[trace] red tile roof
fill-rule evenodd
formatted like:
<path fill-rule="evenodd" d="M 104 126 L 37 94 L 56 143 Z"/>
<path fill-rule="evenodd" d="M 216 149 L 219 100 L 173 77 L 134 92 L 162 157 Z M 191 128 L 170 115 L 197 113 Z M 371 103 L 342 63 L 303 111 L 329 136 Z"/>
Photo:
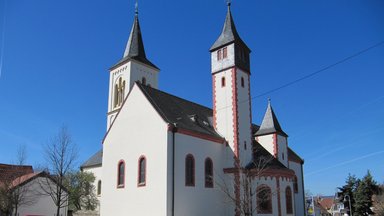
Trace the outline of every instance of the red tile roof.
<path fill-rule="evenodd" d="M 34 171 L 33 170 L 32 166 L 19 165 L 1 164 L 0 165 L 0 182 L 9 181 L 11 181 L 21 176 L 28 174 L 33 174 Z"/>

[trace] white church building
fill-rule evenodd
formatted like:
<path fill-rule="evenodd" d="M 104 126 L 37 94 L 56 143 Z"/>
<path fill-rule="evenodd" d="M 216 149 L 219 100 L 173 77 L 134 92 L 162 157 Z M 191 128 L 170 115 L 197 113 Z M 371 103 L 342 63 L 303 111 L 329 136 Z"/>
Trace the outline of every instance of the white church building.
<path fill-rule="evenodd" d="M 211 55 L 211 65 L 213 105 L 209 108 L 165 92 L 159 89 L 158 82 L 161 70 L 146 57 L 137 11 L 127 45 L 122 59 L 110 69 L 107 127 L 107 131 L 103 140 L 103 149 L 94 155 L 82 165 L 82 170 L 93 172 L 97 178 L 95 183 L 100 202 L 100 215 L 105 216 L 141 215 L 148 216 L 207 216 L 274 215 L 278 216 L 289 215 L 305 216 L 304 204 L 303 161 L 288 145 L 288 135 L 283 131 L 269 101 L 261 126 L 252 123 L 251 95 L 250 90 L 251 83 L 250 50 L 237 32 L 228 3 L 228 10 L 222 32 L 210 49 Z"/>

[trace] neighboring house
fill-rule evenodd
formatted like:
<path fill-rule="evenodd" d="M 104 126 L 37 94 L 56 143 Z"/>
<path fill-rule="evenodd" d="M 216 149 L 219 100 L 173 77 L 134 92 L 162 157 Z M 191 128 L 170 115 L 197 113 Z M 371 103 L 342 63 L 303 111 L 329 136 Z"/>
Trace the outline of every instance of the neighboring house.
<path fill-rule="evenodd" d="M 55 187 L 56 185 L 55 181 L 45 172 L 34 172 L 32 166 L 20 166 L 16 165 L 0 164 L 0 187 L 5 187 L 9 190 L 14 194 L 19 194 L 19 205 L 17 209 L 18 215 L 23 216 L 29 216 L 33 215 L 46 216 L 56 215 L 56 206 L 53 201 L 52 197 L 44 192 L 49 190 L 49 187 Z M 67 207 L 61 209 L 60 216 L 67 216 Z M 64 195 L 66 195 L 66 191 Z"/>
<path fill-rule="evenodd" d="M 305 212 L 303 172 L 303 161 L 288 145 L 288 135 L 283 131 L 269 101 L 261 126 L 252 123 L 252 117 L 250 84 L 250 50 L 240 37 L 234 23 L 229 4 L 223 31 L 211 48 L 211 66 L 213 105 L 212 109 L 167 93 L 158 89 L 159 68 L 146 58 L 137 12 L 123 58 L 110 69 L 109 91 L 107 121 L 107 131 L 103 141 L 103 149 L 83 164 L 82 170 L 93 172 L 97 178 L 97 182 L 102 181 L 100 206 L 101 216 L 139 215 L 186 216 L 206 215 L 219 216 L 240 215 L 235 206 L 241 196 L 248 192 L 241 188 L 241 175 L 238 168 L 242 167 L 253 176 L 250 187 L 257 193 L 251 196 L 251 206 L 258 206 L 256 213 L 263 216 L 281 215 L 304 216 Z M 260 167 L 256 166 L 260 158 L 271 158 L 266 163 L 261 174 L 257 174 Z M 225 184 L 230 191 L 236 199 L 231 203 L 221 187 Z"/>

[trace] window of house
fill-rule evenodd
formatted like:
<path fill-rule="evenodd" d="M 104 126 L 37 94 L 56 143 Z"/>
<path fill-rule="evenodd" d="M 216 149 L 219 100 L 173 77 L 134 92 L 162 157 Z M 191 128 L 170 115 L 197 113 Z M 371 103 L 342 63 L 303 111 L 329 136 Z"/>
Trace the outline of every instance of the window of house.
<path fill-rule="evenodd" d="M 257 198 L 256 203 L 257 201 L 257 213 L 264 214 L 272 214 L 272 193 L 270 187 L 269 187 L 266 185 L 262 185 L 257 188 Z"/>
<path fill-rule="evenodd" d="M 194 186 L 195 184 L 195 164 L 194 157 L 190 154 L 189 153 L 186 157 L 185 162 L 185 185 L 188 186 Z"/>
<path fill-rule="evenodd" d="M 241 86 L 244 87 L 244 79 L 245 78 L 241 77 Z"/>
<path fill-rule="evenodd" d="M 118 164 L 118 175 L 117 186 L 118 188 L 122 188 L 124 187 L 125 177 L 125 163 L 122 159 Z"/>
<path fill-rule="evenodd" d="M 223 50 L 223 59 L 227 58 L 227 47 L 224 47 Z"/>
<path fill-rule="evenodd" d="M 296 175 L 294 178 L 293 186 L 294 188 L 294 193 L 298 193 L 298 180 Z"/>
<path fill-rule="evenodd" d="M 213 163 L 211 159 L 209 158 L 208 157 L 205 161 L 205 187 L 208 188 L 212 188 L 213 186 Z"/>
<path fill-rule="evenodd" d="M 221 80 L 221 86 L 224 87 L 225 87 L 226 83 L 225 77 L 222 77 Z"/>
<path fill-rule="evenodd" d="M 142 77 L 142 84 L 145 85 L 146 85 L 146 78 L 144 77 Z"/>
<path fill-rule="evenodd" d="M 100 195 L 101 193 L 101 180 L 99 180 L 97 186 L 97 195 Z"/>
<path fill-rule="evenodd" d="M 138 178 L 138 185 L 140 186 L 144 186 L 146 183 L 146 160 L 144 156 L 140 157 L 139 161 Z"/>
<path fill-rule="evenodd" d="M 217 60 L 221 60 L 222 58 L 222 51 L 220 48 L 217 52 Z"/>
<path fill-rule="evenodd" d="M 293 214 L 292 198 L 292 192 L 290 187 L 288 186 L 286 189 L 285 193 L 286 197 L 286 208 L 287 214 Z"/>

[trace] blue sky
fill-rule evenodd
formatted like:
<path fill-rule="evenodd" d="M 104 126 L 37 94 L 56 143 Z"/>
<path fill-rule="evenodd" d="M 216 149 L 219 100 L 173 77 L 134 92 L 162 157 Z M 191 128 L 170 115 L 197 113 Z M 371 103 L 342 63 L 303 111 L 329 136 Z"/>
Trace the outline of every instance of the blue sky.
<path fill-rule="evenodd" d="M 108 69 L 122 57 L 133 19 L 134 11 L 134 0 L 103 1 L 99 0 L 60 0 L 56 1 L 42 0 L 1 0 L 0 5 L 0 55 L 0 163 L 10 163 L 15 156 L 18 145 L 27 145 L 29 163 L 34 165 L 43 164 L 42 146 L 63 124 L 67 125 L 80 150 L 79 164 L 102 147 L 101 141 L 105 133 L 108 89 Z M 369 168 L 378 182 L 384 182 L 384 44 L 305 80 L 252 100 L 253 122 L 260 125 L 267 103 L 267 98 L 271 97 L 274 109 L 284 130 L 289 134 L 289 145 L 305 159 L 305 187 L 315 194 L 333 194 L 336 187 L 342 185 L 348 173 L 362 177 Z M 384 40 L 384 0 L 289 0 L 250 0 L 238 1 L 234 0 L 231 8 L 239 34 L 252 50 L 251 59 L 251 95 L 256 96 L 326 67 Z M 139 1 L 139 14 L 147 57 L 160 68 L 160 89 L 170 93 L 211 107 L 211 84 L 209 48 L 220 34 L 226 12 L 225 0 L 210 1 L 202 0 L 191 1 L 159 0 L 159 1 Z"/>

